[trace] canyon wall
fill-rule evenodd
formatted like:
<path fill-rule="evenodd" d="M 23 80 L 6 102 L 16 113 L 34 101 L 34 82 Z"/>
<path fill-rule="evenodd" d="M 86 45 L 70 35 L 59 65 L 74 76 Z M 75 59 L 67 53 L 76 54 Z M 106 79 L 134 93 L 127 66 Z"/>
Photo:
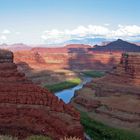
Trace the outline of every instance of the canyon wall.
<path fill-rule="evenodd" d="M 29 80 L 28 80 L 23 73 L 18 72 L 17 67 L 15 63 L 13 63 L 13 53 L 5 50 L 0 50 L 0 134 L 12 135 L 20 138 L 21 139 L 31 135 L 46 135 L 50 137 L 55 140 L 65 137 L 74 136 L 83 139 L 83 129 L 80 123 L 80 117 L 78 112 L 70 105 L 66 104 L 61 100 L 60 100 L 46 89 L 44 89 L 34 84 Z"/>
<path fill-rule="evenodd" d="M 114 53 L 106 52 L 94 52 L 90 51 L 86 48 L 36 48 L 29 51 L 19 51 L 14 53 L 15 58 L 15 62 L 18 63 L 25 62 L 21 64 L 27 64 L 31 67 L 37 69 L 55 69 L 61 69 L 84 70 L 89 70 L 93 69 L 100 70 L 109 70 L 119 62 L 121 56 L 121 52 L 112 52 Z"/>
<path fill-rule="evenodd" d="M 93 118 L 113 127 L 116 127 L 128 129 L 135 132 L 140 132 L 140 109 L 139 111 L 140 105 L 140 53 L 124 53 L 121 58 L 119 64 L 110 72 L 105 76 L 101 78 L 95 79 L 90 83 L 89 83 L 82 89 L 78 91 L 75 95 L 75 97 L 71 102 L 75 107 L 82 111 L 85 111 L 89 113 Z"/>

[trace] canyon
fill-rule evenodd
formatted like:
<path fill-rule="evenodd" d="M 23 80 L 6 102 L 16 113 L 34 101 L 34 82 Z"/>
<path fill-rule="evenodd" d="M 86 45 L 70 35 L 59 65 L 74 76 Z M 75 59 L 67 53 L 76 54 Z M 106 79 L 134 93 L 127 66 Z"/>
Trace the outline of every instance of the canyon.
<path fill-rule="evenodd" d="M 61 82 L 77 77 L 80 72 L 83 71 L 92 70 L 96 70 L 109 71 L 118 64 L 122 53 L 131 51 L 133 52 L 137 51 L 139 52 L 140 51 L 140 47 L 138 45 L 124 41 L 120 39 L 117 40 L 112 42 L 107 43 L 103 43 L 102 47 L 97 45 L 93 46 L 81 44 L 71 44 L 64 46 L 50 47 L 40 46 L 30 47 L 26 45 L 22 44 L 18 44 L 17 46 L 19 46 L 17 50 L 16 49 L 16 45 L 15 45 L 8 47 L 7 48 L 11 49 L 14 53 L 14 61 L 17 65 L 18 66 L 18 70 L 25 73 L 27 77 L 35 83 L 42 86 L 46 84 L 47 83 L 54 84 L 60 82 Z"/>
<path fill-rule="evenodd" d="M 58 48 L 33 48 L 32 50 L 28 51 L 18 51 L 14 53 L 15 57 L 15 62 L 18 63 L 23 62 L 27 63 L 30 67 L 37 68 L 44 68 L 52 70 L 53 69 L 70 69 L 74 70 L 74 69 L 78 70 L 82 69 L 84 70 L 96 68 L 94 69 L 109 69 L 113 67 L 118 61 L 118 56 L 120 59 L 120 52 L 112 52 L 114 53 L 106 52 L 95 52 L 89 51 L 89 48 L 85 48 L 85 45 L 80 45 L 76 47 L 78 48 L 74 48 L 75 45 L 71 45 L 68 47 L 69 46 L 62 48 L 64 47 Z"/>
<path fill-rule="evenodd" d="M 61 100 L 60 100 L 46 89 L 40 87 L 35 84 L 31 81 L 26 78 L 25 74 L 18 71 L 16 65 L 13 61 L 13 53 L 9 51 L 5 50 L 0 50 L 0 134 L 11 135 L 20 139 L 26 138 L 27 136 L 34 135 L 45 135 L 50 137 L 55 140 L 66 137 L 70 137 L 70 136 L 79 138 L 84 139 L 83 128 L 80 123 L 80 115 L 70 104 L 66 104 Z"/>
<path fill-rule="evenodd" d="M 65 47 L 55 48 L 33 48 L 30 50 L 18 51 L 14 52 L 14 61 L 17 65 L 18 66 L 18 70 L 24 72 L 28 78 L 37 83 L 41 85 L 43 85 L 47 82 L 55 83 L 53 81 L 57 82 L 64 81 L 73 77 L 76 77 L 78 73 L 82 71 L 91 70 L 109 70 L 118 63 L 121 56 L 121 52 L 111 52 L 113 53 L 107 52 L 97 52 L 89 51 L 89 47 L 90 49 L 92 47 L 88 45 L 76 45 L 72 44 L 74 45 L 69 45 Z M 50 74 L 51 78 L 50 78 L 46 75 Z"/>
<path fill-rule="evenodd" d="M 140 81 L 140 63 L 139 46 L 119 39 L 113 42 L 105 43 L 101 46 L 92 46 L 80 44 L 72 44 L 64 46 L 52 48 L 38 47 L 31 47 L 26 46 L 24 50 L 23 44 L 19 44 L 18 50 L 15 45 L 13 49 L 11 49 L 13 52 L 6 50 L 0 50 L 0 95 L 1 93 L 0 102 L 0 124 L 1 126 L 0 133 L 16 136 L 20 138 L 24 138 L 33 134 L 38 135 L 47 135 L 57 140 L 65 136 L 75 136 L 83 139 L 83 128 L 80 123 L 80 114 L 73 108 L 75 108 L 83 112 L 87 112 L 90 117 L 113 127 L 128 129 L 136 132 L 140 131 L 139 124 L 140 126 L 140 114 L 139 110 L 140 106 L 139 94 L 140 88 L 139 89 Z M 97 70 L 104 71 L 107 73 L 104 77 L 96 79 L 84 86 L 81 90 L 77 91 L 72 99 L 70 104 L 66 104 L 51 93 L 46 89 L 39 87 L 48 84 L 53 84 L 73 78 L 78 77 L 82 71 Z"/>
<path fill-rule="evenodd" d="M 56 69 L 82 70 L 87 70 L 91 69 L 102 70 L 108 70 L 112 69 L 112 67 L 119 63 L 119 61 L 123 52 L 136 52 L 134 51 L 140 52 L 140 48 L 138 45 L 127 42 L 120 39 L 117 40 L 101 46 L 96 45 L 94 46 L 87 45 L 81 44 L 72 44 L 64 46 L 52 47 L 53 48 L 41 47 L 34 47 L 31 49 L 20 50 L 14 51 L 14 61 L 20 66 L 27 68 L 27 65 L 32 68 L 37 69 L 47 69 L 51 70 Z M 19 47 L 22 48 L 24 47 Z"/>
<path fill-rule="evenodd" d="M 91 118 L 95 119 L 108 125 L 114 127 L 127 129 L 138 133 L 140 132 L 140 109 L 139 111 L 140 105 L 140 62 L 140 54 L 138 53 L 130 52 L 132 53 L 123 53 L 119 64 L 111 71 L 105 76 L 101 78 L 94 79 L 91 83 L 86 84 L 84 88 L 80 90 L 75 93 L 75 97 L 71 100 L 72 105 L 73 105 L 78 109 L 81 111 L 87 112 Z"/>
<path fill-rule="evenodd" d="M 10 45 L 4 44 L 0 46 L 1 47 L 7 49 L 8 49 L 14 52 L 14 61 L 18 67 L 18 70 L 25 73 L 26 77 L 27 77 L 35 83 L 39 85 L 45 85 L 45 83 L 49 83 L 52 84 L 65 81 L 75 77 L 82 71 L 92 70 L 96 70 L 109 71 L 118 64 L 120 59 L 123 52 L 136 52 L 134 51 L 140 52 L 140 48 L 138 45 L 118 39 L 118 40 L 112 42 L 102 43 L 102 46 L 97 45 L 93 46 L 81 44 L 72 44 L 61 46 L 51 47 L 47 47 L 44 45 L 37 45 L 31 46 L 23 44 L 16 44 Z"/>

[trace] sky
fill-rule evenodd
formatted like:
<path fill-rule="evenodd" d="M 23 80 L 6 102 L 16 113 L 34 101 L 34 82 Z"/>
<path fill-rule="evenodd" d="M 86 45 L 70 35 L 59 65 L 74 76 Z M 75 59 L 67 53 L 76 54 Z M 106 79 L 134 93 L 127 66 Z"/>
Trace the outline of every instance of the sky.
<path fill-rule="evenodd" d="M 48 43 L 46 44 L 60 43 L 65 41 L 74 39 L 93 38 L 99 37 L 108 39 L 115 38 L 121 38 L 127 40 L 140 40 L 140 20 L 139 16 L 140 12 L 140 0 L 0 0 L 0 43 L 18 43 L 35 44 L 39 44 Z"/>

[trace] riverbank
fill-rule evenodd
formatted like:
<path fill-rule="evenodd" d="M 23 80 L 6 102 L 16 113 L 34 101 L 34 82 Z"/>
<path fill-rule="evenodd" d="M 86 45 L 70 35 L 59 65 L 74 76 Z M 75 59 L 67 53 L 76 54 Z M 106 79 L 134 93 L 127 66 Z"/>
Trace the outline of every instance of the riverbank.
<path fill-rule="evenodd" d="M 48 89 L 50 91 L 54 93 L 55 92 L 61 91 L 62 90 L 71 88 L 76 86 L 80 84 L 82 81 L 80 78 L 75 78 L 70 80 L 69 80 L 55 84 L 51 85 L 45 85 L 44 87 Z"/>
<path fill-rule="evenodd" d="M 64 90 L 64 89 L 68 89 L 76 86 L 80 84 L 82 81 L 81 79 L 83 79 L 83 77 L 88 77 L 97 78 L 101 77 L 105 75 L 105 72 L 101 71 L 85 71 L 81 72 L 76 72 L 78 73 L 81 73 L 82 75 L 82 77 L 80 76 L 79 77 L 68 80 L 62 82 L 51 84 L 44 84 L 43 88 L 44 87 L 48 89 L 48 90 L 54 93 L 54 92 L 58 92 Z M 81 74 L 77 74 L 79 75 Z"/>
<path fill-rule="evenodd" d="M 85 131 L 92 139 L 97 140 L 140 140 L 140 135 L 138 134 L 136 134 L 126 130 L 115 128 L 108 126 L 102 123 L 92 119 L 86 114 L 88 113 L 81 113 L 81 123 L 84 127 Z"/>
<path fill-rule="evenodd" d="M 83 71 L 82 73 L 83 75 L 95 78 L 99 78 L 104 76 L 105 74 L 105 72 L 103 71 Z"/>
<path fill-rule="evenodd" d="M 70 88 L 64 89 L 61 91 L 55 92 L 55 94 L 58 98 L 63 100 L 65 103 L 69 103 L 73 97 L 75 93 L 75 91 L 80 90 L 82 87 L 83 89 L 83 86 L 87 83 L 88 83 L 93 79 L 89 77 L 82 77 L 81 79 L 83 80 L 80 82 L 81 83 L 75 86 Z"/>

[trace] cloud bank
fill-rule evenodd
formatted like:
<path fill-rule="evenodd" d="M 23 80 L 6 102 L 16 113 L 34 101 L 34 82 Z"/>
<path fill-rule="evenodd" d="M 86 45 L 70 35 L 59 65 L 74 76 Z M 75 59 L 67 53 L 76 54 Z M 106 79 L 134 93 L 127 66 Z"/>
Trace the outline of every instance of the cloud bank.
<path fill-rule="evenodd" d="M 2 43 L 6 43 L 10 41 L 8 40 L 14 37 L 16 37 L 20 35 L 20 32 L 12 31 L 7 29 L 3 29 L 5 30 L 0 31 L 0 45 Z"/>
<path fill-rule="evenodd" d="M 2 34 L 10 34 L 12 32 L 10 30 L 6 29 L 2 31 Z"/>
<path fill-rule="evenodd" d="M 38 44 L 40 43 L 53 44 L 66 43 L 72 40 L 79 40 L 87 39 L 102 38 L 106 40 L 112 40 L 120 38 L 125 40 L 132 41 L 140 41 L 140 26 L 138 25 L 119 25 L 113 28 L 112 25 L 108 24 L 101 25 L 103 26 L 99 25 L 78 26 L 77 28 L 73 29 L 57 30 L 59 29 L 46 30 L 42 32 L 38 31 L 38 33 L 36 36 L 36 37 L 38 40 Z M 15 29 L 10 30 L 6 29 L 0 31 L 0 44 L 3 43 L 14 43 L 20 41 L 19 43 L 25 43 L 26 40 L 32 40 L 29 42 L 34 42 L 35 40 L 33 35 L 28 35 L 28 32 L 27 32 L 23 35 L 22 33 L 14 30 Z M 27 36 L 25 36 L 26 33 Z M 41 39 L 40 37 L 41 35 Z M 81 41 L 77 41 L 79 42 Z"/>
<path fill-rule="evenodd" d="M 11 35 L 11 31 L 7 29 L 6 29 L 1 32 L 0 33 L 0 43 L 5 43 L 7 41 L 7 37 L 10 33 Z"/>
<path fill-rule="evenodd" d="M 76 28 L 72 30 L 67 29 L 65 30 L 51 29 L 53 30 L 47 30 L 43 32 L 41 37 L 44 42 L 48 44 L 62 43 L 66 41 L 76 39 L 91 38 L 95 38 L 100 37 L 108 39 L 112 39 L 121 38 L 127 40 L 133 41 L 136 40 L 140 40 L 140 26 L 136 25 L 118 25 L 116 29 L 111 29 L 111 27 L 108 23 L 107 25 L 105 24 L 104 26 L 94 25 L 83 26 L 79 26 Z"/>

